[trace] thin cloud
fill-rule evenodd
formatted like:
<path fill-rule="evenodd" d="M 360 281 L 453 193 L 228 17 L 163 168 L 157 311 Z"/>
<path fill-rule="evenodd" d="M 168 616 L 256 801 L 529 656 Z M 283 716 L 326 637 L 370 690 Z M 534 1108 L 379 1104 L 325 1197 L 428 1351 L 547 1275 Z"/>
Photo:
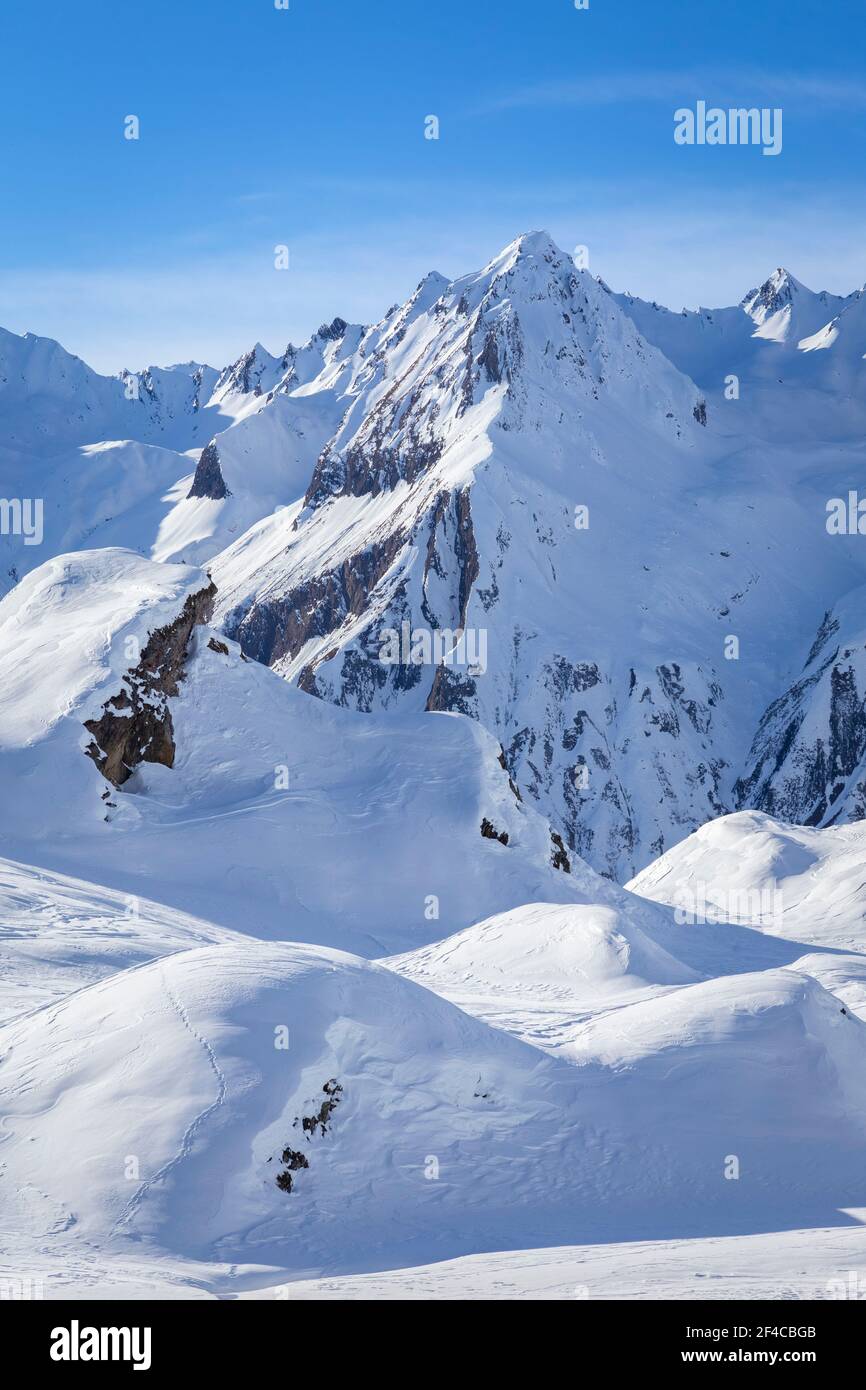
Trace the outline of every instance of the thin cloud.
<path fill-rule="evenodd" d="M 756 70 L 733 70 L 721 71 L 683 69 L 657 72 L 614 73 L 575 80 L 550 82 L 528 86 L 491 100 L 478 108 L 478 112 L 490 113 L 515 109 L 545 109 L 662 102 L 669 104 L 676 95 L 690 96 L 695 93 L 713 100 L 733 100 L 750 105 L 767 102 L 782 102 L 808 108 L 866 110 L 866 84 L 828 74 L 782 74 Z"/>
<path fill-rule="evenodd" d="M 355 322 L 377 322 L 389 304 L 406 299 L 431 268 L 453 277 L 477 268 L 522 231 L 545 226 L 563 251 L 589 246 L 589 269 L 617 288 L 672 307 L 734 304 L 782 263 L 811 288 L 846 294 L 862 285 L 866 271 L 861 234 L 866 205 L 858 190 L 848 190 L 843 214 L 827 221 L 824 189 L 813 184 L 780 186 L 774 199 L 756 206 L 752 191 L 729 189 L 721 205 L 712 191 L 693 188 L 678 197 L 647 182 L 592 198 L 572 187 L 570 203 L 541 182 L 517 204 L 496 198 L 492 183 L 482 211 L 461 202 L 399 219 L 381 219 L 291 240 L 292 270 L 275 273 L 269 243 L 224 257 L 189 255 L 158 265 L 0 269 L 0 322 L 8 329 L 54 337 L 99 370 L 110 372 L 154 362 L 197 360 L 221 367 L 258 341 L 279 353 L 289 340 L 302 343 L 321 322 L 338 315 Z M 632 215 L 636 200 L 641 206 L 640 220 Z"/>

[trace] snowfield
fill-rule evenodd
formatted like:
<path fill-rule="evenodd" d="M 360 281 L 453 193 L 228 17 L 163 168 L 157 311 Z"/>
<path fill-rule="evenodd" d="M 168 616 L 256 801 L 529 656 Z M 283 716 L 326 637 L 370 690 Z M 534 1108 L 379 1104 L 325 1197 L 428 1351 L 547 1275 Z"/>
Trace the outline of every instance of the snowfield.
<path fill-rule="evenodd" d="M 313 1269 L 341 1274 L 501 1248 L 790 1229 L 798 1219 L 818 1227 L 851 1222 L 863 1199 L 862 1150 L 866 1135 L 866 1026 L 810 977 L 789 969 L 698 984 L 591 1019 L 553 1059 L 391 971 L 329 948 L 248 942 L 194 948 L 121 971 L 2 1026 L 3 1185 L 17 1195 L 4 1216 L 13 1243 L 78 1255 L 97 1247 L 110 1264 L 150 1251 L 152 1259 L 263 1265 L 291 1279 Z M 736 1181 L 723 1176 L 733 1162 L 740 1167 Z"/>
<path fill-rule="evenodd" d="M 191 636 L 184 677 L 169 702 L 175 751 L 173 766 L 143 761 L 116 797 L 83 752 L 91 739 L 84 727 L 122 687 L 124 672 L 146 648 L 149 637 L 209 585 L 205 573 L 187 566 L 156 564 L 123 551 L 77 553 L 51 561 L 21 582 L 0 606 L 0 767 L 19 794 L 0 803 L 0 826 L 9 856 L 106 884 L 120 893 L 151 898 L 254 936 L 306 939 L 374 956 L 429 941 L 523 900 L 576 900 L 598 877 L 579 863 L 571 875 L 554 868 L 550 827 L 513 794 L 494 740 L 474 721 L 444 713 L 376 719 L 337 709 L 296 690 L 200 624 Z M 485 817 L 509 840 L 507 846 L 480 834 Z"/>
<path fill-rule="evenodd" d="M 0 332 L 3 522 L 0 562 L 0 1296 L 312 1299 L 860 1298 L 866 1275 L 866 750 L 862 536 L 827 531 L 826 500 L 847 497 L 863 473 L 864 297 L 814 293 L 781 269 L 734 308 L 678 314 L 616 293 L 575 266 L 544 233 L 527 233 L 470 276 L 429 275 L 375 326 L 324 323 L 306 344 L 273 354 L 260 344 L 222 370 L 194 362 L 103 378 L 52 341 Z M 383 660 L 383 643 L 401 632 L 481 638 L 473 660 Z M 20 499 L 41 500 L 39 541 L 6 525 Z"/>
<path fill-rule="evenodd" d="M 76 990 L 135 965 L 199 945 L 234 941 L 234 934 L 204 921 L 134 895 L 125 895 L 91 883 L 2 859 L 0 863 L 0 1020 L 34 1011 Z"/>

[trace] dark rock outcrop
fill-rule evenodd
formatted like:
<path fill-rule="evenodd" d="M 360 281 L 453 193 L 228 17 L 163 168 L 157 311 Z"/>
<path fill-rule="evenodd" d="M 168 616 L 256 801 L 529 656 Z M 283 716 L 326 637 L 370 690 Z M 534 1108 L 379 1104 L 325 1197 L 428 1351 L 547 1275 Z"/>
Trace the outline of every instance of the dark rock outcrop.
<path fill-rule="evenodd" d="M 565 845 L 560 834 L 556 832 L 551 831 L 551 838 L 554 848 L 554 852 L 551 859 L 552 866 L 567 873 L 571 874 L 571 864 L 566 849 Z"/>
<path fill-rule="evenodd" d="M 210 620 L 217 590 L 213 582 L 188 597 L 177 620 L 152 633 L 137 665 L 125 674 L 120 692 L 107 701 L 99 718 L 84 722 L 93 739 L 85 751 L 109 782 L 119 788 L 141 762 L 154 762 L 170 767 L 174 765 L 175 749 L 169 699 L 178 695 L 191 634 L 194 627 Z"/>
<path fill-rule="evenodd" d="M 215 441 L 211 441 L 202 452 L 196 470 L 187 498 L 205 498 L 220 500 L 231 495 L 226 485 L 221 471 L 219 455 Z"/>
<path fill-rule="evenodd" d="M 345 335 L 347 328 L 347 323 L 341 317 L 335 317 L 330 324 L 323 324 L 319 327 L 317 335 L 320 339 L 327 341 L 339 341 Z"/>
<path fill-rule="evenodd" d="M 325 1097 L 318 1109 L 311 1114 L 295 1117 L 294 1128 L 300 1124 L 309 1142 L 319 1131 L 323 1135 L 327 1132 L 333 1113 L 342 1100 L 343 1086 L 334 1078 L 330 1078 L 322 1087 Z M 288 1194 L 292 1192 L 294 1187 L 293 1174 L 301 1170 L 310 1168 L 310 1161 L 303 1152 L 287 1146 L 281 1152 L 281 1161 L 284 1166 L 275 1179 L 277 1187 Z"/>
<path fill-rule="evenodd" d="M 343 1087 L 335 1078 L 331 1078 L 324 1084 L 322 1089 L 326 1096 L 318 1111 L 311 1115 L 302 1117 L 302 1129 L 309 1135 L 314 1135 L 320 1129 L 322 1134 L 326 1133 L 332 1114 L 340 1103 L 343 1091 Z"/>
<path fill-rule="evenodd" d="M 495 840 L 504 845 L 508 845 L 509 837 L 508 833 L 504 831 L 500 832 L 486 816 L 482 820 L 480 829 L 482 837 Z"/>
<path fill-rule="evenodd" d="M 292 1174 L 300 1169 L 309 1169 L 309 1162 L 307 1158 L 302 1152 L 286 1147 L 281 1154 L 281 1161 L 285 1166 L 275 1179 L 277 1187 L 289 1194 L 293 1189 L 293 1179 Z"/>

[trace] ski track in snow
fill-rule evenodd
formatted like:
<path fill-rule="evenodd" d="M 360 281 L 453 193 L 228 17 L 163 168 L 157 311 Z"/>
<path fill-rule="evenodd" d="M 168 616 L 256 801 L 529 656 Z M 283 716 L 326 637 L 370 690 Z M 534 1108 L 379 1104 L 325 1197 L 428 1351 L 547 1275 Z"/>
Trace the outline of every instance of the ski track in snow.
<path fill-rule="evenodd" d="M 114 1224 L 113 1231 L 117 1232 L 128 1223 L 153 1187 L 162 1180 L 191 1154 L 195 1137 L 213 1114 L 225 1103 L 227 1088 L 225 1076 L 218 1064 L 214 1050 L 208 1040 L 197 1032 L 190 1022 L 187 1011 L 177 998 L 169 986 L 163 969 L 162 974 L 164 993 L 189 1034 L 205 1052 L 217 1082 L 217 1098 L 196 1116 L 185 1130 L 179 1151 L 148 1179 L 144 1180 Z"/>

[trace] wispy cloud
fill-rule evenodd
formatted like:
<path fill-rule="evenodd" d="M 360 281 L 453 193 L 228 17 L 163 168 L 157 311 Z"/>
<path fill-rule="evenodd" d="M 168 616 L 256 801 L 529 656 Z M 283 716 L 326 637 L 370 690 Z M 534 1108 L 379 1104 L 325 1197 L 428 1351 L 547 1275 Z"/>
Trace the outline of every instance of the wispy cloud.
<path fill-rule="evenodd" d="M 748 105 L 782 103 L 800 108 L 866 110 L 866 84 L 828 74 L 779 73 L 756 69 L 717 70 L 693 68 L 652 71 L 615 72 L 567 81 L 553 81 L 529 85 L 488 101 L 476 109 L 479 114 L 514 109 L 537 109 L 669 102 L 700 96 L 722 103 L 730 101 Z"/>
<path fill-rule="evenodd" d="M 728 189 L 722 202 L 713 190 L 690 187 L 676 192 L 649 179 L 592 189 L 540 180 L 521 189 L 518 197 L 506 186 L 489 186 L 482 210 L 475 194 L 453 192 L 431 211 L 429 196 L 421 212 L 371 220 L 291 239 L 291 270 L 275 272 L 270 239 L 220 257 L 177 247 L 160 263 L 75 268 L 38 266 L 0 271 L 0 320 L 5 328 L 53 337 L 105 372 L 155 362 L 203 360 L 220 367 L 260 340 L 273 351 L 282 351 L 289 339 L 301 343 L 321 322 L 338 314 L 353 322 L 375 322 L 390 304 L 405 299 L 430 268 L 454 277 L 478 267 L 522 231 L 544 226 L 565 251 L 588 245 L 591 270 L 613 286 L 673 307 L 734 304 L 781 263 L 812 288 L 847 293 L 863 284 L 866 268 L 861 232 L 866 213 L 866 197 L 855 188 L 848 189 L 840 215 L 827 219 L 825 190 L 816 185 L 779 184 L 772 199 L 756 200 L 752 189 Z"/>

